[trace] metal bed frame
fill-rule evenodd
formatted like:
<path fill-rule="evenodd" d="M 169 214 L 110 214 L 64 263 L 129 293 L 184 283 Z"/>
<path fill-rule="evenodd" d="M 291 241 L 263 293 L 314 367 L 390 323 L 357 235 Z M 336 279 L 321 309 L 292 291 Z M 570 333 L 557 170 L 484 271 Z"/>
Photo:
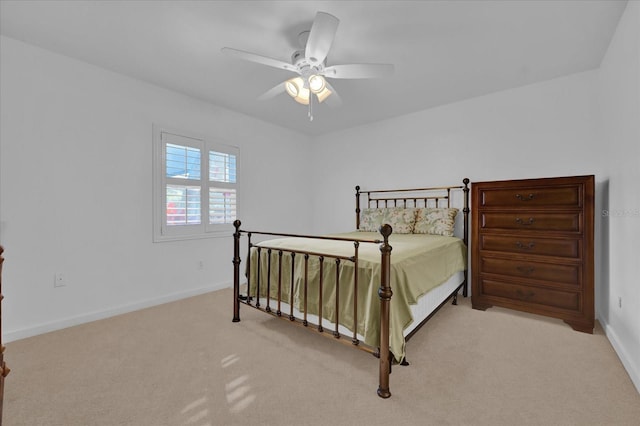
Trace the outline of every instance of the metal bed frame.
<path fill-rule="evenodd" d="M 382 239 L 360 239 L 242 230 L 240 220 L 235 221 L 233 264 L 234 268 L 233 295 L 233 322 L 240 322 L 240 305 L 243 304 L 317 332 L 371 353 L 379 359 L 379 383 L 377 393 L 381 398 L 389 398 L 391 394 L 389 387 L 389 374 L 391 373 L 392 355 L 389 348 L 389 323 L 390 302 L 393 294 L 390 279 L 391 254 L 392 248 L 388 241 L 392 231 L 391 225 L 385 224 L 379 228 Z M 359 341 L 356 329 L 351 336 L 344 336 L 339 331 L 339 266 L 341 262 L 352 262 L 354 266 L 354 289 L 353 318 L 357 320 L 357 295 L 359 250 L 360 244 L 379 244 L 380 251 L 381 279 L 378 295 L 380 300 L 380 348 L 372 348 Z M 356 185 L 356 229 L 360 229 L 361 195 L 366 194 L 366 208 L 405 207 L 443 207 L 442 203 L 446 202 L 446 207 L 451 207 L 451 191 L 462 190 L 464 195 L 463 220 L 463 241 L 468 247 L 469 178 L 465 178 L 462 186 L 456 186 L 390 190 L 374 190 L 360 191 L 360 187 Z M 334 323 L 335 329 L 327 333 L 322 322 L 322 285 L 330 285 L 331 277 L 323 277 L 321 271 L 319 279 L 319 320 L 316 327 L 309 327 L 307 312 L 308 280 L 307 275 L 308 259 L 313 256 L 317 257 L 321 265 L 326 261 L 334 261 L 337 265 L 335 278 L 336 294 L 335 298 L 336 310 Z M 335 254 L 270 247 L 266 244 L 255 245 L 250 241 L 253 235 L 308 238 L 322 240 L 349 241 L 353 243 L 354 250 L 352 256 L 339 256 Z M 249 294 L 251 286 L 247 285 L 247 295 L 240 294 L 241 283 L 240 258 L 241 238 L 244 233 L 247 237 L 248 254 L 254 247 L 260 256 L 263 251 L 267 253 L 267 283 L 260 283 L 260 262 L 256 262 L 258 268 L 255 297 Z M 295 317 L 293 296 L 294 276 L 293 272 L 289 283 L 282 283 L 282 260 L 284 256 L 291 256 L 292 265 L 296 256 L 304 256 L 304 288 L 302 318 Z M 450 299 L 457 305 L 457 294 L 461 288 L 465 298 L 468 293 L 467 270 L 464 270 L 464 281 L 430 314 L 406 337 L 407 340 L 442 306 Z M 289 285 L 289 307 L 288 314 L 281 312 L 281 294 L 283 285 Z M 276 307 L 271 307 L 271 285 L 277 285 Z M 260 303 L 260 285 L 266 285 L 266 307 Z M 278 283 L 271 283 L 271 268 L 278 268 Z M 277 251 L 277 265 L 272 265 L 272 254 Z M 250 277 L 251 262 L 247 262 L 247 277 Z M 405 358 L 401 364 L 408 365 Z"/>

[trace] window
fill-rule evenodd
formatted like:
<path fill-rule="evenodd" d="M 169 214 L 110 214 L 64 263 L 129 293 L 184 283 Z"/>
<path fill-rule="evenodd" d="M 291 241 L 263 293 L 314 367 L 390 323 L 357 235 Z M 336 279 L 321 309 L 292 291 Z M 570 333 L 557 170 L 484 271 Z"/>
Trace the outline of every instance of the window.
<path fill-rule="evenodd" d="M 228 235 L 234 230 L 232 225 L 237 216 L 238 166 L 239 148 L 218 143 L 199 137 L 188 136 L 181 132 L 168 131 L 154 126 L 154 241 L 160 241 Z"/>

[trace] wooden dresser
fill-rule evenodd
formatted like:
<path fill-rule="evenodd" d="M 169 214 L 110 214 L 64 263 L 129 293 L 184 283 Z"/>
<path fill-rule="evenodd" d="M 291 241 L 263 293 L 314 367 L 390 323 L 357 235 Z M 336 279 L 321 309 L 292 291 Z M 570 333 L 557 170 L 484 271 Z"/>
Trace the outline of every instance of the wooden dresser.
<path fill-rule="evenodd" d="M 484 310 L 492 306 L 500 306 L 562 319 L 576 330 L 592 334 L 594 326 L 594 175 L 584 176 L 472 183 L 472 305 L 474 309 Z"/>
<path fill-rule="evenodd" d="M 10 369 L 6 365 L 4 361 L 4 354 L 5 348 L 2 344 L 2 325 L 1 321 L 2 315 L 1 302 L 4 297 L 1 292 L 2 290 L 2 267 L 4 260 L 2 255 L 4 251 L 3 247 L 0 245 L 0 426 L 2 425 L 3 411 L 4 382 L 5 378 L 9 373 Z"/>

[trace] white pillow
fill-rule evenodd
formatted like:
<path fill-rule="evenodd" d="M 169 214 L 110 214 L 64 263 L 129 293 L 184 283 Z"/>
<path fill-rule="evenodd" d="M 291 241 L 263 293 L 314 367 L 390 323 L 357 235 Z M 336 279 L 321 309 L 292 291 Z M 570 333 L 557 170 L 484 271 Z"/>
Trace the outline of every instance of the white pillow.
<path fill-rule="evenodd" d="M 420 234 L 429 234 L 436 235 L 453 236 L 455 222 L 455 218 L 458 212 L 458 208 L 422 208 L 417 209 L 415 225 L 414 228 L 413 233 Z"/>
<path fill-rule="evenodd" d="M 412 233 L 414 229 L 417 208 L 410 208 L 394 207 L 392 208 L 366 208 L 361 211 L 360 220 L 360 226 L 358 230 L 368 232 L 378 232 L 381 225 L 386 224 L 391 225 L 393 233 L 404 234 Z"/>

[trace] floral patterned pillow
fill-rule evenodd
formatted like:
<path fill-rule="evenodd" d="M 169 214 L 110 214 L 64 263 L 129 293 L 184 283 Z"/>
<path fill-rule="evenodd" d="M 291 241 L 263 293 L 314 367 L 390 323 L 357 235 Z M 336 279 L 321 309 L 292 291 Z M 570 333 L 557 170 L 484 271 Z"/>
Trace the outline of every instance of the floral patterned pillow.
<path fill-rule="evenodd" d="M 428 234 L 448 236 L 453 236 L 455 218 L 458 212 L 458 208 L 421 208 L 417 210 L 415 226 L 413 232 L 417 234 Z"/>
<path fill-rule="evenodd" d="M 361 211 L 359 231 L 378 232 L 381 224 L 390 224 L 393 230 L 393 233 L 404 234 L 412 233 L 414 228 L 417 208 L 407 208 L 396 207 L 392 208 L 366 208 Z"/>

